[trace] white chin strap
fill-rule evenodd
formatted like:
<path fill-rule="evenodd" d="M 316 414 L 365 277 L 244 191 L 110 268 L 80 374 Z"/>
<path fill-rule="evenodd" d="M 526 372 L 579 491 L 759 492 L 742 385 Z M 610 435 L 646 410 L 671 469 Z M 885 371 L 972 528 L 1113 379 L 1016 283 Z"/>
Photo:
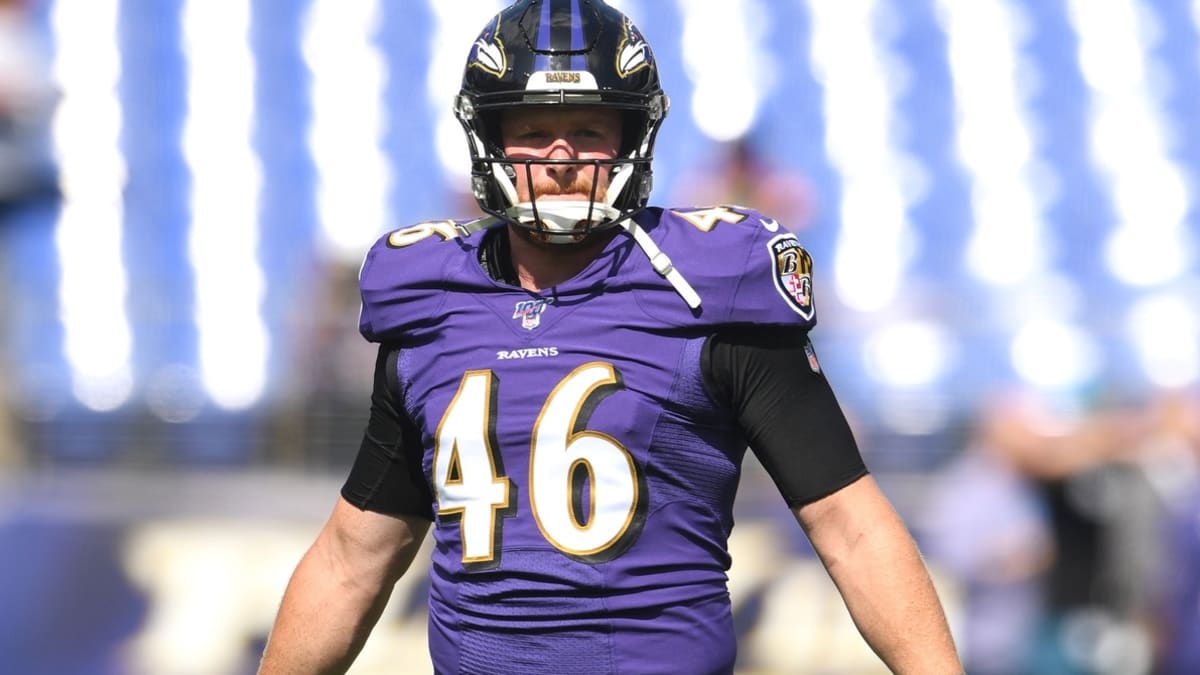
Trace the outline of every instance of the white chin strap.
<path fill-rule="evenodd" d="M 579 228 L 580 223 L 587 225 L 614 220 L 620 216 L 620 211 L 607 204 L 582 200 L 571 200 L 553 201 L 542 198 L 538 200 L 535 207 L 533 202 L 521 202 L 507 209 L 505 214 L 519 222 L 532 225 L 536 224 L 538 229 L 546 233 L 547 242 L 555 243 L 575 243 L 588 228 Z"/>
<path fill-rule="evenodd" d="M 698 309 L 701 305 L 701 297 L 674 266 L 669 257 L 658 248 L 649 235 L 633 218 L 628 218 L 620 222 L 621 226 L 630 234 L 649 259 L 656 272 L 670 283 L 691 309 Z"/>
<path fill-rule="evenodd" d="M 588 226 L 618 219 L 622 213 L 611 205 L 625 188 L 633 172 L 631 167 L 620 165 L 614 168 L 611 181 L 603 201 L 577 200 L 566 200 L 556 201 L 544 199 L 537 200 L 536 213 L 532 202 L 518 202 L 515 185 L 499 168 L 493 165 L 493 172 L 512 205 L 505 211 L 508 216 L 521 223 L 534 224 L 542 232 L 548 231 L 547 240 L 552 243 L 573 243 L 579 240 L 578 234 L 588 231 L 590 227 L 578 228 L 580 222 Z"/>

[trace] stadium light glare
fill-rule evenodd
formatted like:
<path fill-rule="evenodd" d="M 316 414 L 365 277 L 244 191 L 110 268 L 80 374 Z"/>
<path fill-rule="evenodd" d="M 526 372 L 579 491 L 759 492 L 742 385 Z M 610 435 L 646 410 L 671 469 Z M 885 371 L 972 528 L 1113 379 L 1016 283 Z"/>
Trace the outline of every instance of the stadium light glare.
<path fill-rule="evenodd" d="M 1200 29 L 1200 0 L 1193 0 L 1191 7 L 1191 11 L 1193 19 L 1193 21 L 1198 29 Z"/>
<path fill-rule="evenodd" d="M 64 337 L 64 353 L 71 370 L 73 394 L 85 407 L 98 411 L 110 411 L 123 405 L 133 392 L 131 363 L 132 333 L 126 309 L 127 279 L 122 252 L 126 166 L 119 147 L 123 119 L 117 94 L 121 61 L 116 46 L 118 3 L 114 0 L 98 0 L 86 3 L 55 3 L 51 19 L 57 38 L 51 71 L 61 94 L 53 126 L 54 150 L 60 173 L 63 203 L 55 231 L 55 242 L 60 259 L 59 301 Z"/>
<path fill-rule="evenodd" d="M 255 63 L 248 44 L 250 8 L 246 3 L 218 3 L 190 0 L 185 4 L 182 17 L 187 75 L 188 112 L 184 123 L 183 150 L 193 179 L 190 205 L 189 252 L 195 287 L 195 320 L 199 343 L 200 368 L 205 389 L 216 404 L 225 409 L 244 409 L 256 403 L 265 387 L 269 340 L 260 308 L 265 290 L 264 274 L 257 256 L 261 177 L 260 161 L 252 147 Z"/>
<path fill-rule="evenodd" d="M 1125 284 L 1140 286 L 1163 284 L 1183 275 L 1191 263 L 1192 243 L 1185 217 L 1194 205 L 1195 195 L 1189 190 L 1183 167 L 1171 155 L 1171 139 L 1163 117 L 1164 99 L 1171 84 L 1168 69 L 1160 69 L 1153 52 L 1161 40 L 1160 20 L 1152 4 L 1122 0 L 1100 3 L 1069 0 L 1069 16 L 1079 38 L 1078 59 L 1080 69 L 1091 92 L 1089 140 L 1092 155 L 1109 187 L 1118 220 L 1105 245 L 1105 260 L 1113 276 Z"/>
<path fill-rule="evenodd" d="M 954 349 L 952 341 L 944 329 L 936 323 L 922 320 L 909 320 L 889 324 L 875 331 L 867 337 L 862 351 L 866 370 L 882 383 L 897 388 L 917 388 L 931 385 L 946 374 L 952 358 Z"/>
<path fill-rule="evenodd" d="M 1166 282 L 1178 275 L 1188 264 L 1188 251 L 1184 242 L 1176 233 L 1150 230 L 1141 232 L 1134 224 L 1116 229 L 1105 243 L 1104 253 L 1107 266 L 1115 278 L 1128 285 L 1143 287 Z"/>
<path fill-rule="evenodd" d="M 1022 380 L 1041 389 L 1062 391 L 1074 389 L 1084 384 L 1097 373 L 1100 365 L 1099 350 L 1092 337 L 1083 329 L 1064 321 L 1048 318 L 1039 318 L 1027 321 L 1017 330 L 1010 344 L 1010 359 L 1014 370 Z"/>
<path fill-rule="evenodd" d="M 1080 38 L 1078 55 L 1080 71 L 1088 85 L 1098 93 L 1121 96 L 1144 85 L 1146 68 L 1143 40 L 1158 41 L 1157 31 L 1135 3 L 1124 0 L 1117 0 L 1099 4 L 1069 0 L 1069 17 L 1075 26 Z"/>
<path fill-rule="evenodd" d="M 722 142 L 732 141 L 746 134 L 753 126 L 763 101 L 773 86 L 774 74 L 773 61 L 761 46 L 766 44 L 766 14 L 758 0 L 726 0 L 720 3 L 677 0 L 677 6 L 683 19 L 682 42 L 684 69 L 694 86 L 691 104 L 691 115 L 698 129 L 711 139 Z M 714 44 L 722 45 L 721 49 L 713 49 Z M 747 73 L 756 73 L 754 78 L 747 77 Z"/>
<path fill-rule="evenodd" d="M 471 45 L 487 22 L 507 4 L 502 0 L 427 0 L 432 17 L 432 35 L 429 44 L 463 46 L 459 49 L 431 48 L 427 68 L 427 102 L 437 123 L 434 134 L 434 144 L 443 175 L 450 186 L 466 193 L 469 189 L 470 165 L 464 160 L 470 155 L 461 125 L 449 110 L 461 84 L 466 56 L 464 49 Z"/>
<path fill-rule="evenodd" d="M 304 21 L 302 51 L 311 76 L 311 103 L 313 114 L 308 141 L 318 176 L 317 203 L 322 240 L 340 260 L 356 260 L 386 228 L 388 196 L 394 174 L 382 146 L 386 126 L 382 98 L 388 71 L 378 45 L 379 2 L 339 2 L 335 0 L 316 0 L 310 7 Z"/>
<path fill-rule="evenodd" d="M 110 373 L 82 374 L 73 379 L 72 390 L 75 397 L 88 409 L 98 412 L 110 412 L 120 407 L 130 398 L 133 388 L 132 374 L 130 367 L 124 366 Z"/>
<path fill-rule="evenodd" d="M 834 290 L 847 307 L 869 313 L 884 308 L 896 295 L 915 250 L 915 236 L 906 211 L 921 195 L 913 188 L 922 182 L 905 179 L 925 172 L 918 159 L 908 156 L 892 137 L 897 126 L 895 100 L 903 94 L 907 83 L 905 64 L 872 29 L 886 7 L 872 1 L 845 3 L 808 1 L 812 24 L 811 57 L 815 77 L 823 87 L 826 153 L 841 180 L 840 221 L 834 257 Z"/>
<path fill-rule="evenodd" d="M 844 187 L 840 208 L 841 220 L 845 223 L 856 223 L 854 227 L 843 226 L 833 261 L 833 269 L 839 297 L 848 306 L 860 311 L 868 312 L 882 310 L 895 297 L 908 255 L 911 234 L 903 223 L 904 200 L 897 185 L 889 178 L 878 177 L 873 182 L 864 176 Z M 894 235 L 889 245 L 881 246 L 876 243 L 877 232 L 871 227 L 872 222 Z"/>
<path fill-rule="evenodd" d="M 1197 311 L 1195 302 L 1173 293 L 1158 293 L 1140 299 L 1131 306 L 1126 323 L 1130 338 L 1148 380 L 1158 387 L 1177 388 L 1188 386 L 1200 380 L 1200 315 Z"/>
<path fill-rule="evenodd" d="M 947 35 L 948 57 L 957 107 L 956 143 L 960 160 L 971 177 L 971 191 L 974 228 L 967 245 L 966 262 L 971 273 L 986 283 L 1010 287 L 1034 277 L 1044 268 L 1049 244 L 1042 212 L 1049 195 L 1038 193 L 1035 178 L 1046 179 L 1048 168 L 1037 163 L 1036 145 L 1030 123 L 1027 100 L 1032 88 L 1028 78 L 1031 71 L 1020 62 L 1027 18 L 1013 3 L 997 0 L 968 3 L 940 0 L 937 5 L 938 17 Z"/>

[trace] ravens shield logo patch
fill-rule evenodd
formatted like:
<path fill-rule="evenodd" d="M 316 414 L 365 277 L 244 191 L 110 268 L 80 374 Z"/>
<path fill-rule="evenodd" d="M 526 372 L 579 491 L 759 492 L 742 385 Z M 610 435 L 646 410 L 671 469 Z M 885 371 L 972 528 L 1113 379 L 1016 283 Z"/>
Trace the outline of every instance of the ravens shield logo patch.
<path fill-rule="evenodd" d="M 774 277 L 777 289 L 793 310 L 807 320 L 812 320 L 815 311 L 812 284 L 812 261 L 810 256 L 802 247 L 792 234 L 785 234 L 771 239 L 768 245 L 772 258 Z"/>

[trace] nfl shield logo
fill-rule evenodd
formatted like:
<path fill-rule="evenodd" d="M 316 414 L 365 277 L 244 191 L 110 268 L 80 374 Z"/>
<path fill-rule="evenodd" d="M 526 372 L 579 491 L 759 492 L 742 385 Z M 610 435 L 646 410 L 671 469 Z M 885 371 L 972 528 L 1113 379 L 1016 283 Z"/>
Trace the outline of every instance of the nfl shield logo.
<path fill-rule="evenodd" d="M 540 319 L 547 303 L 546 299 L 538 299 L 534 300 L 527 300 L 516 303 L 512 318 L 515 319 L 521 318 L 521 327 L 527 330 L 532 330 L 536 328 L 540 325 Z"/>
<path fill-rule="evenodd" d="M 768 245 L 771 254 L 775 281 L 777 289 L 793 310 L 802 317 L 811 320 L 814 314 L 812 283 L 812 261 L 810 257 L 791 233 L 772 238 Z"/>
<path fill-rule="evenodd" d="M 806 340 L 804 347 L 811 370 L 815 373 L 821 373 L 820 365 L 814 348 L 810 340 Z"/>

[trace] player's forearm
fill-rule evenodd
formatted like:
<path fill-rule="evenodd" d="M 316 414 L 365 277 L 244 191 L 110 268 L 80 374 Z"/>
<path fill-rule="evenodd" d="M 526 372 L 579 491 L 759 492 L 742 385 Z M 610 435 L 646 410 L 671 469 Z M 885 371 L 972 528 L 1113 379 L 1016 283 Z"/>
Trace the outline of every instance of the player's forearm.
<path fill-rule="evenodd" d="M 390 585 L 363 584 L 362 580 L 353 578 L 319 540 L 302 559 L 288 585 L 259 670 L 259 675 L 344 674 L 358 654 L 386 605 Z"/>
<path fill-rule="evenodd" d="M 941 604 L 919 552 L 904 523 L 868 476 L 849 488 L 850 497 L 822 512 L 819 508 L 797 514 L 842 596 L 856 625 L 866 641 L 895 674 L 956 675 L 963 671 Z"/>
<path fill-rule="evenodd" d="M 856 625 L 868 643 L 893 672 L 899 674 L 959 674 L 962 670 L 943 610 L 922 559 L 907 532 L 898 522 L 893 525 L 881 525 L 879 532 L 863 537 L 846 558 L 830 569 Z"/>

